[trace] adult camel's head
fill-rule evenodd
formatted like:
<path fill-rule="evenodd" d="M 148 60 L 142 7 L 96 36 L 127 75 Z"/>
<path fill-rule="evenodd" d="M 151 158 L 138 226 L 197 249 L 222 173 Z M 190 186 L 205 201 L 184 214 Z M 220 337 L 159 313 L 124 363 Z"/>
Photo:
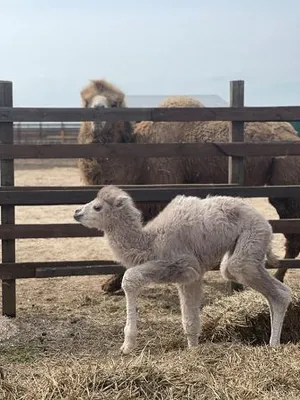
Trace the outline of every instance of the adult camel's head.
<path fill-rule="evenodd" d="M 100 80 L 90 80 L 89 84 L 82 89 L 80 94 L 83 107 L 96 108 L 126 107 L 125 97 L 125 93 L 111 83 L 103 79 Z M 93 130 L 97 130 L 99 134 L 104 129 L 107 123 L 106 121 L 97 121 L 92 123 Z"/>

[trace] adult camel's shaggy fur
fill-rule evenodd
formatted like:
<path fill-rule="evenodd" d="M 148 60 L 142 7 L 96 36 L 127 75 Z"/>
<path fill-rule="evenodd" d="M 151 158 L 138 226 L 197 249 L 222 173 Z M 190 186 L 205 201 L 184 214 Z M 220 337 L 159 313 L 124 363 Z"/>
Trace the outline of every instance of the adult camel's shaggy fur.
<path fill-rule="evenodd" d="M 121 350 L 125 354 L 130 353 L 136 345 L 137 329 L 137 295 L 143 287 L 152 283 L 175 283 L 178 289 L 181 306 L 183 328 L 186 334 L 189 348 L 197 345 L 200 332 L 200 312 L 203 274 L 220 264 L 222 277 L 249 286 L 265 296 L 269 305 L 271 316 L 271 334 L 269 342 L 271 346 L 279 345 L 283 322 L 287 308 L 291 300 L 291 293 L 288 287 L 270 275 L 265 268 L 265 258 L 273 264 L 276 258 L 271 249 L 272 229 L 270 224 L 255 208 L 238 198 L 223 196 L 218 196 L 201 199 L 196 197 L 176 196 L 157 217 L 143 226 L 141 212 L 136 208 L 132 199 L 127 193 L 117 187 L 109 185 L 100 190 L 96 198 L 76 211 L 73 217 L 84 226 L 103 230 L 111 247 L 115 260 L 121 262 L 127 269 L 123 276 L 122 285 L 126 297 L 127 319 L 124 331 L 125 337 Z"/>
<path fill-rule="evenodd" d="M 80 160 L 79 168 L 86 184 L 94 185 L 117 184 L 173 184 L 196 183 L 227 183 L 228 171 L 228 162 L 226 157 L 203 157 L 199 158 L 153 158 L 141 160 L 137 159 L 96 159 Z M 125 142 L 148 143 L 201 142 L 228 142 L 229 136 L 230 122 L 157 122 L 145 121 L 135 124 L 121 121 L 114 123 L 106 122 L 96 125 L 86 121 L 81 126 L 78 139 L 80 143 L 98 142 L 103 143 Z M 251 157 L 245 159 L 245 185 L 288 185 L 300 183 L 300 157 Z M 104 80 L 93 80 L 81 91 L 82 104 L 87 107 L 107 107 L 111 106 L 126 107 L 125 96 L 121 90 Z M 291 141 L 300 140 L 291 124 L 284 122 L 267 122 L 263 123 L 245 123 L 245 142 L 279 141 L 286 140 Z M 300 218 L 300 203 L 297 199 L 269 198 L 270 203 L 276 208 L 280 218 Z M 157 106 L 164 107 L 204 107 L 201 103 L 192 98 L 183 96 L 171 96 Z M 142 212 L 145 222 L 156 216 L 166 205 L 166 203 L 141 203 L 136 205 Z M 300 253 L 300 235 L 286 234 L 286 251 L 285 258 L 294 258 Z M 102 286 L 105 291 L 114 291 L 120 289 L 122 274 L 113 277 Z M 278 269 L 275 275 L 279 280 L 283 281 L 286 270 Z"/>

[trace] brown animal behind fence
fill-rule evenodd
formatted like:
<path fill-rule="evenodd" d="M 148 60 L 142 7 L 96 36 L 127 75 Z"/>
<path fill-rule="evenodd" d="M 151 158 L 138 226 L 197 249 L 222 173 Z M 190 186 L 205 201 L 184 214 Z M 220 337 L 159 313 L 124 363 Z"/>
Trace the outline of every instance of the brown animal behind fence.
<path fill-rule="evenodd" d="M 244 121 L 288 121 L 300 119 L 300 107 L 252 107 L 163 109 L 156 108 L 146 109 L 123 109 L 109 108 L 100 110 L 79 108 L 75 109 L 16 108 L 12 108 L 12 84 L 8 82 L 0 82 L 0 137 L 1 181 L 0 200 L 2 219 L 0 230 L 2 241 L 2 262 L 0 269 L 3 291 L 3 315 L 16 316 L 16 296 L 15 279 L 22 278 L 80 275 L 107 274 L 121 272 L 123 268 L 109 261 L 96 261 L 80 260 L 76 262 L 38 263 L 15 263 L 15 239 L 22 237 L 51 237 L 88 236 L 95 234 L 83 230 L 74 232 L 74 227 L 63 224 L 34 226 L 30 225 L 22 226 L 15 225 L 14 207 L 25 205 L 83 204 L 93 198 L 99 187 L 21 187 L 14 187 L 14 159 L 59 159 L 68 158 L 73 159 L 95 157 L 113 158 L 124 157 L 196 157 L 200 155 L 239 158 L 256 155 L 264 156 L 293 155 L 300 155 L 299 141 L 294 143 L 221 143 L 129 144 L 124 143 L 109 145 L 94 144 L 24 145 L 13 144 L 13 122 L 25 121 L 77 121 L 101 119 L 105 121 L 123 120 L 130 121 L 232 121 L 233 130 Z M 185 185 L 142 186 L 125 187 L 137 202 L 169 202 L 177 193 L 195 195 L 202 197 L 208 194 L 226 194 L 247 197 L 300 197 L 300 186 L 244 187 L 236 184 L 228 185 Z M 281 232 L 300 233 L 300 224 L 298 220 L 292 221 L 276 221 L 277 228 Z M 300 268 L 300 260 L 281 260 L 281 266 Z M 239 161 L 240 168 L 244 164 Z"/>

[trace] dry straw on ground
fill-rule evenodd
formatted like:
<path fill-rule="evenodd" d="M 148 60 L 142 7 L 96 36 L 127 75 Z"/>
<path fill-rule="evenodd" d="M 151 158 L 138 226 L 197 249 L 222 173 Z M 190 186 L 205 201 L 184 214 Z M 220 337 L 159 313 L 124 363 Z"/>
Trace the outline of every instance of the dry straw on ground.
<path fill-rule="evenodd" d="M 299 343 L 300 321 L 299 313 L 300 277 L 298 271 L 288 271 L 287 282 L 293 289 L 294 299 L 286 318 L 282 336 L 285 344 L 274 350 L 265 345 L 269 335 L 269 311 L 264 299 L 251 290 L 230 297 L 226 296 L 226 285 L 217 271 L 207 274 L 205 279 L 204 306 L 202 310 L 203 331 L 200 344 L 196 349 L 188 350 L 181 326 L 180 309 L 176 289 L 173 285 L 151 287 L 144 290 L 139 299 L 139 326 L 138 347 L 133 355 L 125 357 L 120 355 L 119 348 L 122 342 L 125 317 L 125 300 L 123 296 L 106 296 L 101 290 L 102 277 L 76 277 L 17 281 L 18 315 L 16 320 L 0 319 L 0 399 L 11 400 L 111 400 L 115 399 L 214 400 L 250 400 L 254 399 L 271 400 L 284 399 L 295 400 L 300 398 L 300 347 Z M 105 239 L 25 240 L 18 242 L 18 260 L 35 261 L 58 259 L 111 258 Z M 16 178 L 18 184 L 42 185 L 55 184 L 61 185 L 80 184 L 76 169 L 68 168 L 50 170 L 17 170 Z M 72 222 L 72 207 L 64 206 L 51 209 L 46 207 L 17 208 L 18 223 Z M 251 200 L 269 218 L 278 218 L 265 199 Z M 281 235 L 276 235 L 275 243 L 276 253 L 282 255 L 283 243 Z"/>
<path fill-rule="evenodd" d="M 252 290 L 247 289 L 244 293 L 238 293 L 232 296 L 224 296 L 202 310 L 203 322 L 203 326 L 202 339 L 216 342 L 233 341 L 248 344 L 257 345 L 268 344 L 270 332 L 270 315 L 268 305 L 263 297 Z M 292 342 L 296 343 L 300 341 L 300 302 L 297 296 L 294 296 L 292 302 L 289 307 L 284 322 L 284 326 L 281 338 L 282 343 L 287 343 Z"/>
<path fill-rule="evenodd" d="M 150 287 L 143 292 L 139 300 L 139 346 L 132 356 L 126 357 L 119 355 L 119 347 L 122 342 L 125 317 L 125 300 L 123 296 L 106 296 L 100 290 L 101 277 L 69 278 L 27 282 L 20 282 L 19 288 L 21 309 L 18 317 L 14 323 L 18 330 L 16 335 L 0 344 L 0 359 L 3 377 L 0 384 L 5 399 L 44 400 L 69 399 L 210 399 L 300 399 L 300 348 L 299 343 L 288 343 L 274 349 L 254 342 L 255 334 L 259 343 L 268 335 L 269 328 L 267 307 L 263 300 L 251 290 L 231 297 L 225 297 L 225 288 L 217 273 L 211 273 L 207 278 L 204 296 L 205 305 L 202 310 L 203 320 L 203 333 L 199 347 L 188 351 L 181 327 L 179 304 L 175 287 Z M 291 341 L 299 334 L 299 313 L 288 315 L 285 324 L 284 334 L 292 335 Z M 295 272 L 288 276 L 294 290 L 295 300 L 290 308 L 296 312 L 300 286 Z"/>

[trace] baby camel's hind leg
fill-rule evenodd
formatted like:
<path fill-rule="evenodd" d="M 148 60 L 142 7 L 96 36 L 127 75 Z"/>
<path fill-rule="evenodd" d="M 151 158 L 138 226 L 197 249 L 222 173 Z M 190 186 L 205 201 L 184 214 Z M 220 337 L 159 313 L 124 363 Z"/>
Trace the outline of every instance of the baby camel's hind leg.
<path fill-rule="evenodd" d="M 264 265 L 264 247 L 257 249 L 258 243 L 257 238 L 252 241 L 248 233 L 245 238 L 247 244 L 246 249 L 244 238 L 239 238 L 233 254 L 225 256 L 221 264 L 221 274 L 227 279 L 236 281 L 242 284 L 247 285 L 256 290 L 266 297 L 270 309 L 271 333 L 269 342 L 270 346 L 275 346 L 280 344 L 280 340 L 284 317 L 288 306 L 291 300 L 291 292 L 289 288 L 269 274 Z M 261 239 L 263 244 L 264 238 Z"/>
<path fill-rule="evenodd" d="M 201 329 L 200 322 L 200 310 L 202 295 L 202 279 L 198 280 L 188 284 L 178 285 L 178 290 L 180 302 L 183 328 L 187 338 L 188 346 L 189 347 L 197 346 Z"/>

